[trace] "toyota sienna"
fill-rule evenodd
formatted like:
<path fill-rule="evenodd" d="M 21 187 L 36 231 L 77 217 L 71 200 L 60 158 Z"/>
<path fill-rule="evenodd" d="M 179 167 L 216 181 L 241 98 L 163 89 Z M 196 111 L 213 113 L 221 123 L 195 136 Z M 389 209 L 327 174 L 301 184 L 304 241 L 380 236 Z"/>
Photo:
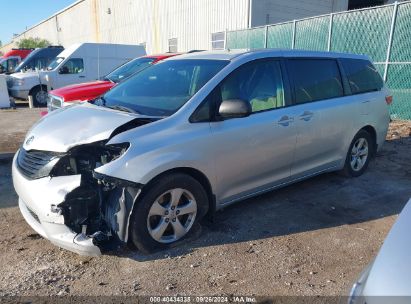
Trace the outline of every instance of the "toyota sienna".
<path fill-rule="evenodd" d="M 13 161 L 13 181 L 22 214 L 33 229 L 56 245 L 81 254 L 98 255 L 114 240 L 132 244 L 144 253 L 161 250 L 187 237 L 197 222 L 207 214 L 238 201 L 326 172 L 341 171 L 348 176 L 361 176 L 384 142 L 389 122 L 388 106 L 392 99 L 375 67 L 366 56 L 335 53 L 267 49 L 251 51 L 220 51 L 195 53 L 172 57 L 134 75 L 91 103 L 70 106 L 52 112 L 33 126 Z"/>

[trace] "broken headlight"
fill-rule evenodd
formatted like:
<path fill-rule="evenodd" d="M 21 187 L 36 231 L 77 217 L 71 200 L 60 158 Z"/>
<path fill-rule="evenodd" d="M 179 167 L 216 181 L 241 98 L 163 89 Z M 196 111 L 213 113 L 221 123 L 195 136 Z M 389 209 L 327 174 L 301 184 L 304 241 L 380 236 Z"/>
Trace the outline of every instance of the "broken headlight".
<path fill-rule="evenodd" d="M 117 159 L 126 152 L 129 147 L 129 143 L 125 143 L 109 145 L 105 145 L 105 143 L 101 142 L 75 147 L 69 151 L 66 156 L 62 157 L 58 163 L 54 167 L 50 175 L 53 176 L 58 176 L 84 174 L 91 177 L 94 169 L 106 164 Z"/>

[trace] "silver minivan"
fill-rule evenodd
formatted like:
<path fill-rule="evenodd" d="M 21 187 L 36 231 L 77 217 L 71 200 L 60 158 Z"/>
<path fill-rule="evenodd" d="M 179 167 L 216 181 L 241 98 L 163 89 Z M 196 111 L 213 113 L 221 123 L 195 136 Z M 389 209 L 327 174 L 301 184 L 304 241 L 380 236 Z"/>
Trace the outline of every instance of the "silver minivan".
<path fill-rule="evenodd" d="M 341 170 L 348 176 L 359 176 L 367 169 L 370 159 L 384 143 L 389 121 L 388 106 L 392 99 L 380 76 L 368 58 L 364 56 L 334 53 L 267 49 L 269 50 L 201 52 L 170 58 L 133 76 L 91 103 L 71 106 L 49 114 L 32 127 L 13 161 L 13 180 L 22 214 L 33 229 L 56 245 L 81 254 L 99 255 L 113 239 L 133 244 L 144 253 L 161 250 L 187 237 L 202 217 L 235 202 L 326 172 Z"/>

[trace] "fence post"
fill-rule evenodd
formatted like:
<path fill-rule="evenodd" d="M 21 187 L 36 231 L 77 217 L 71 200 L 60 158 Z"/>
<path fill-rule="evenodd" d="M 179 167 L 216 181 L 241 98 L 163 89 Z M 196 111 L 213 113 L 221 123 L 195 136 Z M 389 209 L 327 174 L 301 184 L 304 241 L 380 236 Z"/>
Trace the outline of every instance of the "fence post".
<path fill-rule="evenodd" d="M 224 50 L 227 50 L 227 29 L 225 29 L 224 34 Z"/>
<path fill-rule="evenodd" d="M 296 31 L 296 21 L 294 18 L 293 23 L 293 27 L 292 42 L 292 47 L 290 48 L 294 49 L 295 47 Z"/>
<path fill-rule="evenodd" d="M 328 52 L 331 51 L 331 42 L 332 34 L 333 18 L 334 14 L 332 13 L 330 13 L 330 17 L 329 30 L 328 37 L 327 50 Z"/>
<path fill-rule="evenodd" d="M 268 46 L 268 25 L 265 26 L 265 31 L 264 44 L 264 48 L 267 48 Z"/>
<path fill-rule="evenodd" d="M 396 20 L 398 8 L 398 4 L 397 0 L 394 4 L 394 8 L 392 18 L 391 26 L 390 30 L 388 46 L 387 50 L 387 54 L 385 64 L 384 74 L 383 77 L 385 83 L 387 80 L 388 66 L 389 64 L 391 51 L 392 45 L 393 36 L 395 27 Z"/>

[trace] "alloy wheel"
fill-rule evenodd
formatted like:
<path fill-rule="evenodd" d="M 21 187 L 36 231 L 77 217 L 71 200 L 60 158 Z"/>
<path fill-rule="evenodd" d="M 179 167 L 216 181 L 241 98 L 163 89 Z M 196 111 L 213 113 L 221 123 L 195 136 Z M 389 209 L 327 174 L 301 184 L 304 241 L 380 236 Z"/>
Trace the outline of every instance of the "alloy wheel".
<path fill-rule="evenodd" d="M 356 171 L 360 171 L 364 166 L 368 158 L 369 154 L 369 147 L 368 142 L 366 139 L 361 137 L 357 139 L 352 148 L 351 153 L 351 157 L 350 162 L 352 170 Z"/>
<path fill-rule="evenodd" d="M 188 190 L 180 188 L 175 188 L 160 195 L 153 203 L 149 211 L 147 219 L 147 226 L 150 236 L 155 240 L 161 243 L 172 243 L 184 237 L 189 231 L 194 223 L 197 212 L 197 203 L 193 195 Z"/>

